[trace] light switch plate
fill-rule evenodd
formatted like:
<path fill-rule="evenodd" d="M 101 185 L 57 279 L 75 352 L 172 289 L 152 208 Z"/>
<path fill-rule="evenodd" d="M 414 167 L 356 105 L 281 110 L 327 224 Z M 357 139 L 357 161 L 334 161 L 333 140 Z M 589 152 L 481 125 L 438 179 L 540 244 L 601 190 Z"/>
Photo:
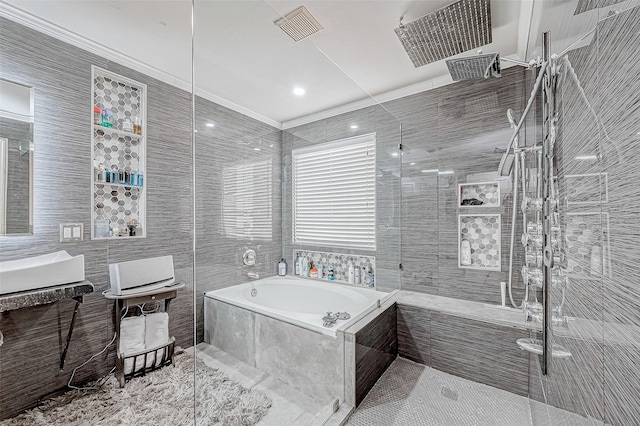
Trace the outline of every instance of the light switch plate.
<path fill-rule="evenodd" d="M 60 224 L 60 242 L 81 241 L 83 240 L 83 223 L 70 223 L 68 224 Z"/>

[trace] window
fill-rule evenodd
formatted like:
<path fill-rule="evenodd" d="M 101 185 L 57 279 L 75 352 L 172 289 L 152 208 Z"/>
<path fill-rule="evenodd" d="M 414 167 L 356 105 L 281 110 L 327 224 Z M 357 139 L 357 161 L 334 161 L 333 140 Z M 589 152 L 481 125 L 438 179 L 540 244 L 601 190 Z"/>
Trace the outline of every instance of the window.
<path fill-rule="evenodd" d="M 272 167 L 271 160 L 244 165 L 227 167 L 223 171 L 223 179 L 224 191 L 222 208 L 223 212 L 222 218 L 224 235 L 231 238 L 253 240 L 272 240 Z"/>
<path fill-rule="evenodd" d="M 375 179 L 376 175 L 375 150 L 375 133 L 306 148 L 299 149 L 292 151 L 293 197 L 293 244 L 331 246 L 371 250 L 375 250 Z"/>

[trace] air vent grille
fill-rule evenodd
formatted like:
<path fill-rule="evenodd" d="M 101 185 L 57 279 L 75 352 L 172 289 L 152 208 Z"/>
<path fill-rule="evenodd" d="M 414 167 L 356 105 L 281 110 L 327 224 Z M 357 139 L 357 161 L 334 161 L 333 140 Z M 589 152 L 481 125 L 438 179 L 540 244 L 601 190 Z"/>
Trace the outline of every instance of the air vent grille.
<path fill-rule="evenodd" d="M 324 29 L 319 23 L 304 6 L 302 6 L 274 23 L 279 27 L 296 42 L 304 39 Z"/>
<path fill-rule="evenodd" d="M 396 34 L 416 68 L 467 51 L 483 46 L 492 42 L 490 0 L 461 0 L 448 6 L 426 15 L 419 19 L 395 29 Z"/>

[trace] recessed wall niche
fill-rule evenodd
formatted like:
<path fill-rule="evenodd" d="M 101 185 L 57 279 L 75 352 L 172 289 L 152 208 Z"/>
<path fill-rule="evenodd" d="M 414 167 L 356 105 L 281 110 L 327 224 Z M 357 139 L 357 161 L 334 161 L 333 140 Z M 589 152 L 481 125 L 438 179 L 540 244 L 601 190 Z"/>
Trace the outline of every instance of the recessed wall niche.
<path fill-rule="evenodd" d="M 92 66 L 92 197 L 92 220 L 91 233 L 92 239 L 141 238 L 146 236 L 145 220 L 146 216 L 145 204 L 146 200 L 146 85 L 100 68 Z"/>

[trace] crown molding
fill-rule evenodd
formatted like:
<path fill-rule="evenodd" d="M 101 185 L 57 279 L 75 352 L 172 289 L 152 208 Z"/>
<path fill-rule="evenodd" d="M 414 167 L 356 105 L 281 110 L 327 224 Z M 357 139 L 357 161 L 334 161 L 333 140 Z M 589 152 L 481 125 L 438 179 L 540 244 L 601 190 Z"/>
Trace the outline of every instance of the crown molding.
<path fill-rule="evenodd" d="M 27 12 L 5 2 L 0 2 L 0 16 L 44 34 L 127 67 L 185 91 L 191 93 L 193 88 L 191 82 L 184 80 L 162 70 L 103 45 Z M 204 90 L 195 87 L 195 94 L 212 102 L 274 127 L 281 129 L 283 124 Z"/>

